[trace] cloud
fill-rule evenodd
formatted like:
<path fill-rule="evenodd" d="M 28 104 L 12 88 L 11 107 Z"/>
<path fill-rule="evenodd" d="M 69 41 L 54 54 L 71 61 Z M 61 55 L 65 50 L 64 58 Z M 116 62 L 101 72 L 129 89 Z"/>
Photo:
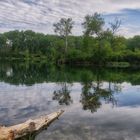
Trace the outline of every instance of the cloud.
<path fill-rule="evenodd" d="M 102 13 L 108 20 L 113 20 L 112 17 L 119 16 L 117 17 L 122 17 L 122 16 L 130 19 L 129 21 L 127 19 L 124 27 L 126 28 L 128 27 L 128 30 L 126 31 L 123 30 L 121 33 L 126 36 L 126 32 L 130 30 L 128 25 L 126 24 L 128 23 L 134 27 L 133 29 L 135 29 L 137 25 L 140 21 L 138 20 L 137 19 L 137 24 L 133 24 L 134 21 L 130 21 L 131 20 L 132 16 L 131 16 L 133 13 L 133 18 L 135 17 L 137 18 L 140 14 L 139 10 L 140 8 L 140 1 L 138 0 L 116 0 L 118 1 L 110 0 L 97 0 L 99 1 L 93 0 L 61 0 L 1 0 L 0 3 L 0 32 L 5 31 L 13 29 L 17 29 L 22 30 L 31 29 L 35 31 L 46 33 L 53 33 L 53 29 L 52 24 L 60 19 L 60 18 L 65 17 L 72 17 L 76 24 L 76 25 L 73 32 L 75 34 L 81 34 L 81 27 L 78 27 L 81 22 L 82 22 L 85 15 L 88 14 L 92 14 L 96 12 Z M 133 35 L 137 32 L 133 31 L 134 32 L 129 34 Z"/>

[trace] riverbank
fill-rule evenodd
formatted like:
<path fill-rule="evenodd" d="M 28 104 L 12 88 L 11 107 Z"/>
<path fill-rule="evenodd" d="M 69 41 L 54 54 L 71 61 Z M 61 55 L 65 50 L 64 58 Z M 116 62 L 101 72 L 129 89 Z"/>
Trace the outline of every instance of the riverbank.
<path fill-rule="evenodd" d="M 91 66 L 101 67 L 112 68 L 123 68 L 136 67 L 140 68 L 140 62 L 132 62 L 134 63 L 126 62 L 118 62 L 116 61 L 100 63 L 100 64 L 89 61 L 66 61 L 66 62 L 62 60 L 54 61 L 51 62 L 44 54 L 44 56 L 42 55 L 43 56 L 35 55 L 31 55 L 28 57 L 9 57 L 11 58 L 7 57 L 0 57 L 0 61 L 10 61 L 8 62 L 13 61 L 23 62 L 36 63 L 43 63 L 47 64 L 62 65 L 78 66 L 86 66 L 84 67 Z"/>

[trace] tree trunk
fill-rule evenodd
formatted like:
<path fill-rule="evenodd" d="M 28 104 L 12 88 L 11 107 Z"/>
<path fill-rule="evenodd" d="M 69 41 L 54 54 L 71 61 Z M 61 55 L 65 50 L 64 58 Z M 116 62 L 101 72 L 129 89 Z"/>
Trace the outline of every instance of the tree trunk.
<path fill-rule="evenodd" d="M 67 53 L 68 43 L 68 37 L 66 35 L 65 42 L 65 53 Z"/>
<path fill-rule="evenodd" d="M 63 50 L 65 50 L 64 54 L 65 52 L 64 57 L 64 62 L 62 63 L 66 63 L 67 50 L 68 46 L 68 36 L 66 34 L 65 39 L 65 49 Z"/>
<path fill-rule="evenodd" d="M 29 120 L 23 123 L 16 125 L 8 127 L 0 127 L 0 140 L 14 140 L 18 138 L 22 138 L 22 137 L 32 133 L 35 132 L 39 131 L 43 128 L 45 128 L 52 122 L 58 118 L 58 117 L 65 111 L 61 110 L 60 111 L 52 113 L 52 114 L 40 117 L 40 118 L 33 120 Z"/>

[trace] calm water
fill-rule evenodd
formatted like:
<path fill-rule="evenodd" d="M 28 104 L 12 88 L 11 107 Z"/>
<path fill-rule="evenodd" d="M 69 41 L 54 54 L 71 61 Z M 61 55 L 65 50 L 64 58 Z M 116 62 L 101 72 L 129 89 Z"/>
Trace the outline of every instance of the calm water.
<path fill-rule="evenodd" d="M 20 62 L 21 63 L 9 62 L 0 62 L 0 124 L 7 125 L 16 124 L 25 121 L 30 118 L 35 118 L 42 115 L 56 111 L 59 109 L 65 109 L 64 115 L 58 120 L 53 123 L 48 129 L 43 131 L 35 137 L 35 140 L 106 140 L 140 140 L 140 74 L 140 70 L 124 70 L 112 69 L 83 68 L 79 67 L 75 68 L 62 68 L 58 68 L 42 64 L 32 64 Z"/>

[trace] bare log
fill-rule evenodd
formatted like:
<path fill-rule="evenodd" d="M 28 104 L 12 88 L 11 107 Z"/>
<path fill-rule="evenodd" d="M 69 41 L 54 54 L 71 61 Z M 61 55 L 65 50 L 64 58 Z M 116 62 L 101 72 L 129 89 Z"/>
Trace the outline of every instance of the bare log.
<path fill-rule="evenodd" d="M 14 140 L 18 138 L 20 138 L 29 134 L 39 131 L 43 128 L 45 128 L 52 122 L 57 119 L 58 119 L 58 117 L 65 111 L 61 110 L 60 111 L 52 113 L 52 114 L 40 117 L 40 118 L 32 120 L 29 120 L 23 123 L 16 125 L 8 127 L 3 126 L 1 127 L 0 128 L 0 140 Z"/>

